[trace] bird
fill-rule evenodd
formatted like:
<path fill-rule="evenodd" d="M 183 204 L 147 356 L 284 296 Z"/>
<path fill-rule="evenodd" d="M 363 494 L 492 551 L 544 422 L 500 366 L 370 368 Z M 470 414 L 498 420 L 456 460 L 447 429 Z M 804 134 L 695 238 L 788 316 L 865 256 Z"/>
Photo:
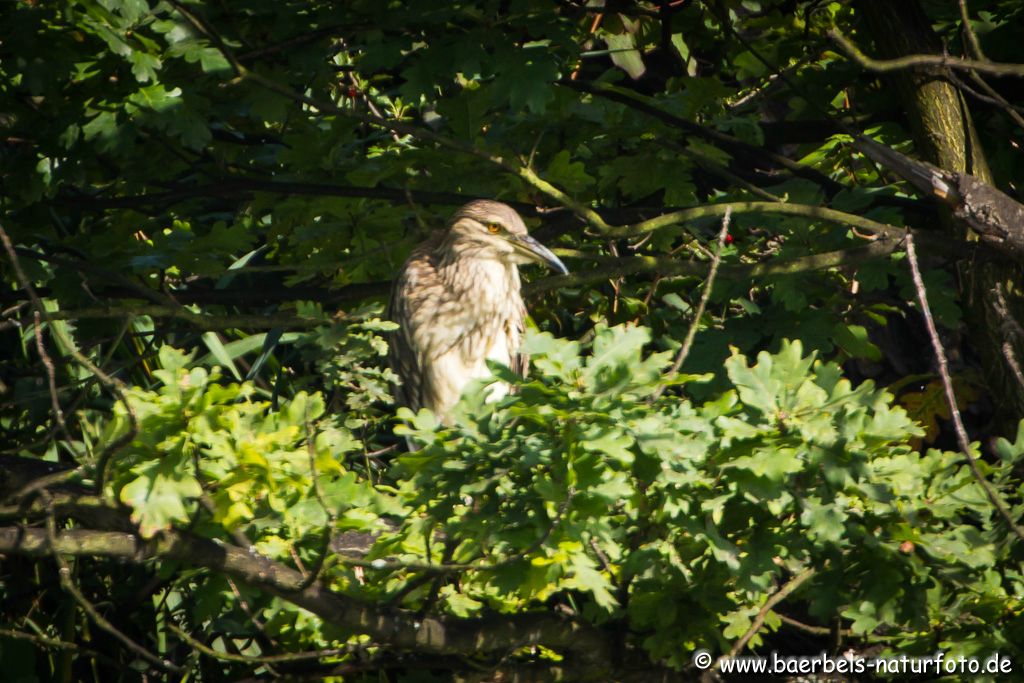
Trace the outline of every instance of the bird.
<path fill-rule="evenodd" d="M 457 209 L 444 229 L 415 248 L 394 280 L 386 317 L 398 325 L 389 341 L 388 363 L 400 381 L 393 392 L 397 404 L 416 412 L 427 407 L 443 424 L 450 423 L 451 410 L 470 381 L 491 376 L 487 361 L 498 361 L 525 377 L 528 359 L 519 351 L 526 317 L 518 265 L 538 262 L 564 275 L 569 271 L 559 258 L 529 234 L 521 217 L 510 205 L 492 200 L 474 200 Z M 508 394 L 508 386 L 498 383 L 491 386 L 486 400 L 494 401 Z"/>

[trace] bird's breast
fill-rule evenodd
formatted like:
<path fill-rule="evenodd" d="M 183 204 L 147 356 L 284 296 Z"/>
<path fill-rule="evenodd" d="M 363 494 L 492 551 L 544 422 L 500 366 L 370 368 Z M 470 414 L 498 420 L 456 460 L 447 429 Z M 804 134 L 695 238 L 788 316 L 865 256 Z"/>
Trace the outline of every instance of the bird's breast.
<path fill-rule="evenodd" d="M 413 345 L 425 377 L 424 404 L 443 415 L 458 399 L 468 382 L 491 376 L 488 360 L 511 366 L 518 350 L 523 307 L 517 268 L 491 259 L 462 259 L 448 267 L 442 266 L 438 271 L 437 286 L 415 306 L 411 328 Z M 496 382 L 488 392 L 488 399 L 494 400 L 508 394 L 508 386 Z"/>

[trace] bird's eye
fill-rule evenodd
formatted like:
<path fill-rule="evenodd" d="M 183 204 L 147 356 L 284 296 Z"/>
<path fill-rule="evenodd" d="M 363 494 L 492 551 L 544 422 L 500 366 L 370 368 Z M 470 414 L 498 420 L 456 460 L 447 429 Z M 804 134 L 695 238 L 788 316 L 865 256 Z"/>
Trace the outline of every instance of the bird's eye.
<path fill-rule="evenodd" d="M 500 232 L 502 228 L 499 224 L 495 223 L 491 223 L 487 224 L 488 231 L 492 234 L 496 234 Z"/>

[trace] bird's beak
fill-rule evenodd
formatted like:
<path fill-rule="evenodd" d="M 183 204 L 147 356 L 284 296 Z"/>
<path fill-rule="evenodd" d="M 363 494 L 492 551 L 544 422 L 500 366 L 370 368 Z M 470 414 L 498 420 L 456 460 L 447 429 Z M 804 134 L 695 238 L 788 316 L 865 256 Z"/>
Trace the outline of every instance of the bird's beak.
<path fill-rule="evenodd" d="M 539 263 L 542 263 L 564 275 L 569 273 L 568 269 L 558 257 L 533 237 L 528 235 L 513 236 L 511 240 L 516 248 L 531 259 Z"/>

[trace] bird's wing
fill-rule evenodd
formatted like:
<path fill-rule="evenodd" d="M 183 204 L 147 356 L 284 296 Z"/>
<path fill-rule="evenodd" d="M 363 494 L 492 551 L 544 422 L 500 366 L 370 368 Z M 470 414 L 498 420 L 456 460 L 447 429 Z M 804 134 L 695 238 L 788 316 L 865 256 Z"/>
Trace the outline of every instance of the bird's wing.
<path fill-rule="evenodd" d="M 391 369 L 402 380 L 394 386 L 393 394 L 397 405 L 408 407 L 415 411 L 420 407 L 419 402 L 421 373 L 416 355 L 411 346 L 410 341 L 411 335 L 409 329 L 399 321 L 407 318 L 402 315 L 403 302 L 393 295 L 389 306 L 388 315 L 389 319 L 399 323 L 399 327 L 391 333 L 389 339 L 388 362 Z"/>
<path fill-rule="evenodd" d="M 510 331 L 509 338 L 517 340 L 516 347 L 520 347 L 525 331 L 526 309 L 523 305 L 519 311 L 518 315 L 513 317 L 509 322 Z M 529 367 L 529 355 L 516 350 L 511 352 L 510 367 L 515 373 L 524 378 L 527 376 Z"/>
<path fill-rule="evenodd" d="M 398 328 L 391 333 L 389 340 L 388 361 L 392 370 L 402 381 L 394 388 L 394 396 L 397 404 L 418 411 L 422 406 L 423 372 L 414 340 L 415 336 L 416 312 L 419 302 L 414 290 L 416 281 L 430 265 L 425 253 L 418 250 L 412 254 L 395 281 L 391 293 L 387 314 L 388 319 L 398 324 Z"/>

